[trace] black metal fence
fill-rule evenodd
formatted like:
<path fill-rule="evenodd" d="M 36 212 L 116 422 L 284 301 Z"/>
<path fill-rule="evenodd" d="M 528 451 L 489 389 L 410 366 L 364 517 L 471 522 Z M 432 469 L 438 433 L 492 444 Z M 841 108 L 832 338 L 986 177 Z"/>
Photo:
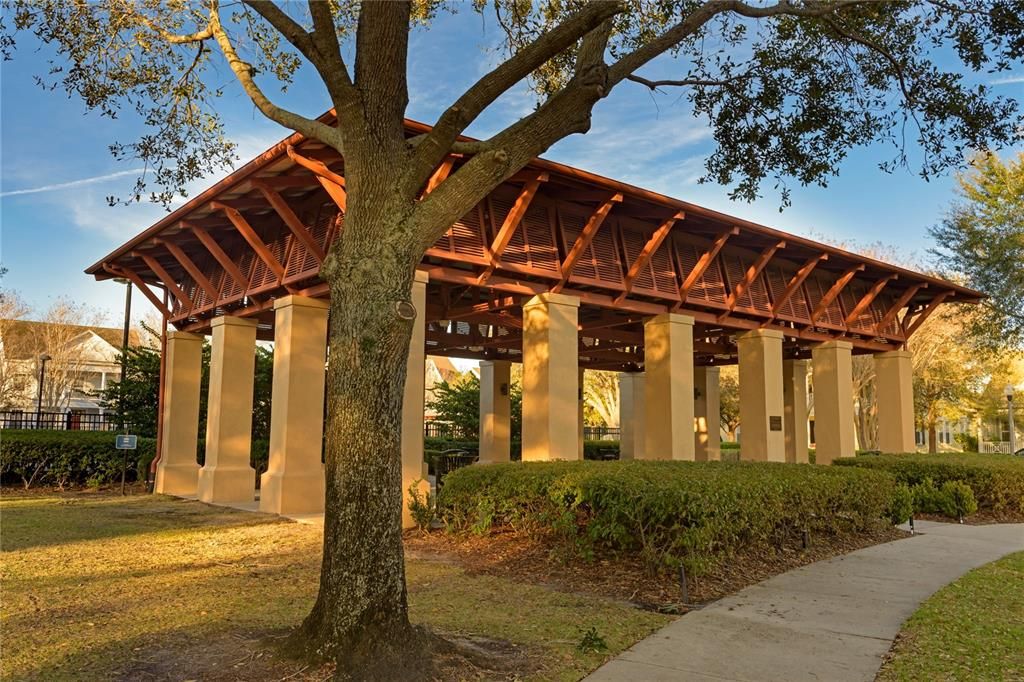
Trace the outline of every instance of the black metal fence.
<path fill-rule="evenodd" d="M 446 438 L 454 440 L 476 440 L 477 437 L 468 438 L 462 429 L 450 423 L 432 420 L 428 420 L 424 422 L 424 436 L 428 438 Z"/>
<path fill-rule="evenodd" d="M 598 427 L 584 426 L 584 440 L 593 441 L 616 441 L 620 440 L 620 427 Z"/>
<path fill-rule="evenodd" d="M 62 412 L 8 411 L 0 411 L 0 429 L 67 430 L 100 431 L 121 431 L 122 425 L 115 414 L 104 414 L 69 411 Z"/>

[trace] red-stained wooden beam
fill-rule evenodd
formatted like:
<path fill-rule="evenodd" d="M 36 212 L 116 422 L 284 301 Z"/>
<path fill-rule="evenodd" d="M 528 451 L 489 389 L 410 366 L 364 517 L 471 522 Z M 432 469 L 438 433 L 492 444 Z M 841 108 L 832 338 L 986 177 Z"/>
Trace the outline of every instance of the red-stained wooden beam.
<path fill-rule="evenodd" d="M 848 326 L 859 317 L 869 306 L 891 280 L 898 278 L 897 274 L 893 273 L 879 279 L 871 288 L 858 302 L 846 317 L 844 323 Z"/>
<path fill-rule="evenodd" d="M 551 289 L 556 293 L 564 287 L 585 249 L 589 246 L 597 232 L 616 203 L 621 203 L 623 199 L 622 193 L 616 193 L 602 202 L 588 219 L 581 232 L 570 249 L 562 266 L 562 280 Z"/>
<path fill-rule="evenodd" d="M 916 315 L 912 321 L 910 321 L 909 326 L 904 325 L 905 339 L 909 339 L 910 337 L 947 298 L 955 293 L 950 290 L 938 293 L 924 309 L 924 310 Z"/>
<path fill-rule="evenodd" d="M 164 301 L 153 292 L 137 273 L 130 269 L 105 264 L 104 267 L 113 274 L 128 279 L 157 309 L 165 317 L 170 317 L 171 313 Z"/>
<path fill-rule="evenodd" d="M 726 299 L 727 314 L 733 311 L 743 293 L 750 287 L 774 255 L 780 249 L 785 248 L 786 242 L 780 241 L 775 244 L 763 250 L 756 260 L 747 270 L 742 280 L 736 284 L 736 286 Z"/>
<path fill-rule="evenodd" d="M 298 217 L 284 198 L 270 186 L 258 180 L 253 180 L 252 184 L 260 191 L 274 210 L 293 234 L 315 258 L 318 264 L 322 264 L 326 255 L 323 249 L 317 242 L 311 233 Z"/>
<path fill-rule="evenodd" d="M 863 271 L 866 266 L 862 263 L 851 267 L 842 274 L 825 294 L 811 313 L 810 318 L 810 324 L 813 325 L 820 316 L 837 297 L 858 272 Z"/>
<path fill-rule="evenodd" d="M 500 263 L 502 254 L 519 226 L 538 190 L 541 183 L 547 181 L 548 177 L 547 173 L 536 174 L 525 183 L 514 204 L 502 224 L 488 250 L 489 265 L 479 277 L 476 283 L 480 285 L 484 284 Z"/>
<path fill-rule="evenodd" d="M 480 314 L 485 314 L 491 312 L 496 312 L 519 305 L 518 297 L 508 296 L 469 306 L 448 309 L 443 313 L 444 319 L 452 320 L 456 320 Z"/>
<path fill-rule="evenodd" d="M 708 250 L 699 259 L 693 270 L 688 274 L 680 286 L 679 292 L 680 300 L 675 309 L 682 308 L 690 291 L 707 270 L 730 237 L 739 233 L 739 227 L 732 227 L 718 235 Z"/>
<path fill-rule="evenodd" d="M 302 175 L 288 175 L 266 176 L 257 179 L 273 187 L 283 189 L 295 188 L 313 190 L 320 186 L 316 177 L 311 177 L 302 173 Z"/>
<path fill-rule="evenodd" d="M 247 277 L 230 257 L 204 228 L 184 220 L 182 226 L 191 230 L 199 240 L 225 270 L 236 282 L 244 294 L 251 285 Z"/>
<path fill-rule="evenodd" d="M 927 283 L 917 283 L 912 285 L 900 296 L 896 300 L 882 316 L 875 328 L 875 335 L 881 335 L 884 329 L 895 319 L 898 314 L 921 289 L 929 287 Z"/>
<path fill-rule="evenodd" d="M 329 180 L 335 184 L 342 186 L 346 184 L 342 176 L 329 169 L 327 165 L 320 161 L 303 156 L 296 151 L 293 146 L 289 145 L 286 149 L 286 153 L 295 163 L 318 176 Z"/>
<path fill-rule="evenodd" d="M 177 244 L 166 240 L 157 240 L 157 242 L 163 245 L 187 272 L 191 275 L 193 279 L 207 294 L 212 302 L 216 302 L 219 297 L 219 291 L 198 267 Z"/>
<path fill-rule="evenodd" d="M 685 219 L 685 213 L 680 211 L 663 222 L 650 237 L 636 259 L 629 268 L 624 279 L 624 291 L 619 295 L 617 300 L 622 300 L 629 294 L 641 269 L 647 265 L 653 255 L 662 244 L 677 221 Z"/>
<path fill-rule="evenodd" d="M 774 303 L 772 309 L 773 316 L 777 314 L 785 304 L 795 293 L 820 262 L 828 259 L 828 253 L 820 253 L 808 259 L 804 264 L 791 279 L 783 293 Z"/>
<path fill-rule="evenodd" d="M 444 160 L 432 174 L 427 183 L 421 196 L 422 198 L 434 191 L 450 174 L 455 162 L 455 157 L 449 156 Z"/>
<path fill-rule="evenodd" d="M 276 276 L 279 281 L 284 277 L 285 270 L 283 265 L 278 260 L 240 212 L 219 202 L 215 201 L 210 204 L 212 208 L 222 210 L 229 220 L 253 249 L 258 256 Z"/>
<path fill-rule="evenodd" d="M 165 287 L 181 304 L 187 313 L 193 306 L 191 299 L 181 289 L 174 280 L 174 279 L 160 264 L 154 257 L 142 252 L 132 252 L 132 255 L 136 256 L 142 259 L 146 264 L 161 280 Z"/>

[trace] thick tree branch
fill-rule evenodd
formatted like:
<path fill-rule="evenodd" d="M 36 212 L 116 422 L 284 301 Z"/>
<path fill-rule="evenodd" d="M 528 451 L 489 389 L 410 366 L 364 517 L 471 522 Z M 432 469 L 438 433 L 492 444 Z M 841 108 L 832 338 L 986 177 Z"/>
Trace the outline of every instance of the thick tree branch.
<path fill-rule="evenodd" d="M 384 2 L 363 2 L 360 7 L 356 33 L 355 85 L 360 94 L 366 127 L 375 144 L 385 148 L 385 152 L 399 153 L 399 145 L 404 146 L 404 115 L 408 102 L 407 71 L 407 58 L 412 4 L 407 0 L 392 0 Z"/>
<path fill-rule="evenodd" d="M 409 186 L 419 187 L 447 153 L 454 151 L 452 146 L 460 134 L 495 100 L 553 57 L 566 50 L 609 18 L 625 9 L 621 3 L 606 0 L 590 3 L 519 51 L 480 79 L 440 116 L 430 133 L 417 140 L 416 149 L 410 171 Z"/>
<path fill-rule="evenodd" d="M 674 80 L 670 79 L 652 80 L 633 74 L 626 76 L 625 80 L 633 81 L 653 90 L 663 87 L 711 86 L 723 86 L 732 84 L 742 80 L 750 79 L 755 75 L 749 71 L 730 78 L 720 79 L 711 79 L 689 78 Z"/>
<path fill-rule="evenodd" d="M 269 100 L 254 80 L 252 66 L 240 58 L 220 20 L 219 3 L 215 0 L 210 5 L 210 29 L 214 38 L 243 89 L 259 110 L 267 117 L 283 126 L 299 132 L 308 137 L 319 140 L 341 151 L 341 139 L 337 129 L 278 106 Z"/>

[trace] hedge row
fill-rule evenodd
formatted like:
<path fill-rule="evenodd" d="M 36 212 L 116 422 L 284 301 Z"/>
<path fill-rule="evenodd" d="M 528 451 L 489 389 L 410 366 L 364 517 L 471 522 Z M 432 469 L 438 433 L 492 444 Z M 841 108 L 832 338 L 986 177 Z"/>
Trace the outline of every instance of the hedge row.
<path fill-rule="evenodd" d="M 906 519 L 891 517 L 906 513 L 892 508 L 900 490 L 891 476 L 878 471 L 757 463 L 628 462 L 578 462 L 516 463 L 462 468 L 448 475 L 439 503 L 441 514 L 452 530 L 484 533 L 494 527 L 505 526 L 531 533 L 550 534 L 562 546 L 586 560 L 603 553 L 636 553 L 651 570 L 677 567 L 681 561 L 691 573 L 701 574 L 741 549 L 753 546 L 776 545 L 807 530 L 814 534 L 829 534 L 866 529 Z"/>
<path fill-rule="evenodd" d="M 19 483 L 27 488 L 33 485 L 54 485 L 62 488 L 72 485 L 97 485 L 120 480 L 124 452 L 115 449 L 115 432 L 88 431 L 1 430 L 0 435 L 0 479 L 10 483 Z M 130 481 L 143 478 L 156 450 L 156 439 L 139 437 L 137 450 L 127 452 L 127 476 Z"/>
<path fill-rule="evenodd" d="M 480 450 L 478 441 L 468 441 L 451 439 L 440 437 L 424 437 L 424 460 L 430 462 L 441 453 L 447 450 L 460 449 L 476 453 Z M 618 455 L 620 444 L 618 440 L 585 440 L 584 445 L 584 459 L 598 459 L 602 451 L 612 450 Z M 519 461 L 521 457 L 521 441 L 511 441 L 510 456 L 513 461 Z"/>
<path fill-rule="evenodd" d="M 1000 513 L 1024 514 L 1024 458 L 997 454 L 963 454 L 947 453 L 931 454 L 909 453 L 908 454 L 862 455 L 834 460 L 833 464 L 842 466 L 883 471 L 890 473 L 900 482 L 910 486 L 922 485 L 929 481 L 937 488 L 948 482 L 962 482 L 969 486 L 976 498 L 979 509 Z"/>

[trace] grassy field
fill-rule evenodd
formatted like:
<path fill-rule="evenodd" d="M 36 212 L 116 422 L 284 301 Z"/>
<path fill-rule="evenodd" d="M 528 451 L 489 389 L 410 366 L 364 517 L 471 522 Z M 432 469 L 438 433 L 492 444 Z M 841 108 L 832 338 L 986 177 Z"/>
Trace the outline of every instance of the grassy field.
<path fill-rule="evenodd" d="M 1014 554 L 974 570 L 944 588 L 928 599 L 908 621 L 878 679 L 882 682 L 927 680 L 996 681 L 1024 680 L 1024 552 Z"/>
<path fill-rule="evenodd" d="M 4 635 L 0 677 L 6 680 L 202 679 L 206 680 L 323 679 L 330 671 L 309 669 L 278 657 L 272 642 L 297 624 L 310 608 L 316 589 L 322 530 L 317 527 L 160 496 L 120 497 L 88 493 L 23 497 L 6 491 L 0 505 L 0 578 L 3 588 L 0 622 Z M 501 651 L 509 669 L 499 677 L 560 680 L 576 679 L 667 622 L 669 618 L 602 597 L 562 592 L 503 577 L 470 574 L 445 561 L 408 559 L 407 564 L 411 618 L 449 636 L 476 642 L 487 652 Z M 591 627 L 608 648 L 601 650 L 579 646 Z"/>

